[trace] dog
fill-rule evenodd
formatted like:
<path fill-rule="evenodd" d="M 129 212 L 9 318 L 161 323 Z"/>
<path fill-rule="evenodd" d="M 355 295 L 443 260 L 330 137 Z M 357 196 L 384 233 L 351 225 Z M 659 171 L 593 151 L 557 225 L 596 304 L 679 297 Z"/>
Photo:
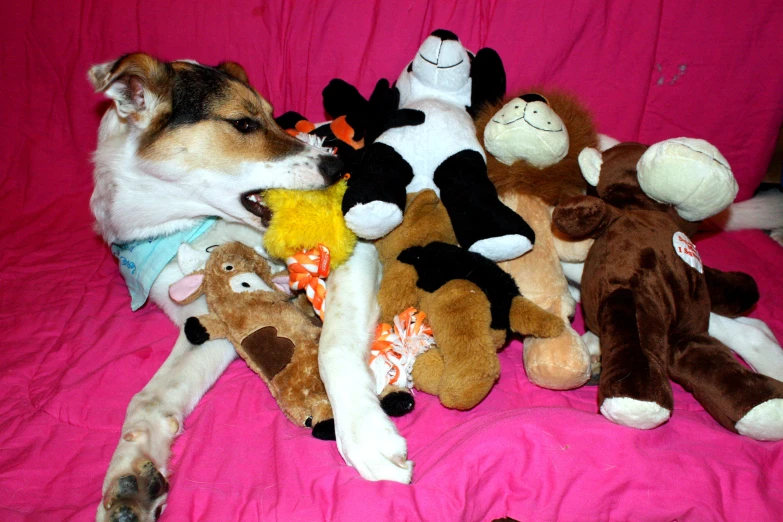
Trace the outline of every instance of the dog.
<path fill-rule="evenodd" d="M 272 106 L 250 86 L 245 69 L 230 61 L 211 68 L 192 61 L 163 62 L 140 52 L 92 67 L 87 76 L 97 92 L 105 94 L 113 103 L 102 118 L 94 160 L 94 190 L 90 203 L 98 232 L 113 248 L 149 238 L 170 238 L 204 225 L 205 218 L 219 218 L 190 244 L 196 251 L 234 240 L 252 247 L 259 247 L 271 213 L 254 195 L 269 188 L 310 189 L 328 186 L 341 176 L 341 161 L 288 135 L 274 123 Z M 367 365 L 371 337 L 378 315 L 376 297 L 381 271 L 374 246 L 359 242 L 351 259 L 332 273 L 319 352 L 320 371 L 334 412 L 337 445 L 342 457 L 366 479 L 410 483 L 413 464 L 408 460 L 406 443 L 380 407 Z M 185 418 L 237 354 L 228 340 L 207 341 L 209 345 L 195 350 L 181 331 L 170 355 L 150 381 L 130 402 L 117 446 L 103 484 L 103 498 L 95 516 L 98 521 L 142 522 L 156 519 L 165 505 L 169 487 L 167 462 L 173 440 L 180 431 Z M 176 304 L 168 296 L 168 287 L 188 270 L 172 260 L 151 276 L 149 288 L 141 288 L 140 303 L 148 296 L 181 328 L 186 318 L 207 313 L 203 298 L 183 307 Z M 121 257 L 120 266 L 141 272 L 143 268 Z"/>

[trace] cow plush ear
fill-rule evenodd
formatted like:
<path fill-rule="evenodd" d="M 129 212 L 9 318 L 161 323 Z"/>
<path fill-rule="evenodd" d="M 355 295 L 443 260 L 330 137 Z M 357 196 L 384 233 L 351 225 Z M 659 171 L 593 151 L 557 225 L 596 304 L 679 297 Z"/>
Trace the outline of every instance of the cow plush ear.
<path fill-rule="evenodd" d="M 292 291 L 289 283 L 290 277 L 288 271 L 284 271 L 273 275 L 272 278 L 272 282 L 276 289 L 288 295 L 292 295 Z"/>
<path fill-rule="evenodd" d="M 193 302 L 204 293 L 203 282 L 204 284 L 204 272 L 198 272 L 184 277 L 178 281 L 169 286 L 169 297 L 175 302 L 181 305 L 185 305 Z"/>
<path fill-rule="evenodd" d="M 172 75 L 170 66 L 144 53 L 134 53 L 122 57 L 116 60 L 91 67 L 88 73 L 88 78 L 97 92 L 101 92 L 114 101 L 119 115 L 138 127 L 146 127 L 161 108 L 170 105 Z"/>
<path fill-rule="evenodd" d="M 591 186 L 597 186 L 599 180 L 602 163 L 602 153 L 593 148 L 587 147 L 581 151 L 578 157 L 578 163 L 584 178 Z"/>
<path fill-rule="evenodd" d="M 240 64 L 233 62 L 227 61 L 219 64 L 216 68 L 224 72 L 230 76 L 244 83 L 249 84 L 249 79 L 247 74 L 244 68 Z"/>

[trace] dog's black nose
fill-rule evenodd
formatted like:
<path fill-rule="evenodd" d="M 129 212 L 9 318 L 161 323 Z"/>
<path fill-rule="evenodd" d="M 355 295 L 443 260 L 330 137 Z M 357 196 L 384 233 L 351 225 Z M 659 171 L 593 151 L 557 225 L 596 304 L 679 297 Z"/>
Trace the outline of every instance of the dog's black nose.
<path fill-rule="evenodd" d="M 339 179 L 344 172 L 344 163 L 337 156 L 329 155 L 321 155 L 318 161 L 318 170 L 324 178 L 327 184 L 333 184 Z"/>

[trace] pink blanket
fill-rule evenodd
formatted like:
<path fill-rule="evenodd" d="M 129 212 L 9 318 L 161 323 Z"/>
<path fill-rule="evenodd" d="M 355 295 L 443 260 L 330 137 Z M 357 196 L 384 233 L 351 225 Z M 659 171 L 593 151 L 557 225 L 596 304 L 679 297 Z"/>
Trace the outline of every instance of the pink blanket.
<path fill-rule="evenodd" d="M 652 141 L 683 135 L 706 138 L 718 146 L 731 163 L 746 199 L 758 184 L 783 117 L 783 5 L 776 1 L 687 3 L 534 1 L 521 4 L 498 2 L 346 1 L 201 3 L 191 1 L 106 3 L 107 2 L 17 2 L 3 7 L 0 94 L 0 204 L 2 209 L 0 263 L 0 395 L 0 520 L 88 520 L 94 516 L 104 472 L 118 440 L 126 406 L 164 360 L 176 336 L 176 328 L 153 306 L 132 314 L 126 290 L 109 250 L 93 235 L 87 204 L 91 187 L 90 155 L 103 105 L 84 79 L 88 65 L 141 49 L 166 59 L 193 58 L 210 65 L 229 58 L 244 64 L 258 90 L 275 104 L 277 114 L 293 108 L 315 119 L 321 119 L 320 91 L 334 75 L 355 83 L 367 94 L 378 77 L 395 78 L 430 31 L 441 26 L 455 31 L 469 48 L 495 47 L 506 63 L 511 91 L 537 83 L 567 87 L 580 95 L 593 110 L 603 131 L 624 140 Z M 502 377 L 487 399 L 470 413 L 445 410 L 431 397 L 418 393 L 416 411 L 397 422 L 416 464 L 412 486 L 366 482 L 343 463 L 333 443 L 317 441 L 285 420 L 261 382 L 240 362 L 234 362 L 187 420 L 170 462 L 172 490 L 163 520 L 486 520 L 507 515 L 520 520 L 778 520 L 783 512 L 783 443 L 760 443 L 728 432 L 716 424 L 691 396 L 676 387 L 673 420 L 645 433 L 613 425 L 597 414 L 595 387 L 556 393 L 529 384 L 521 362 L 521 345 L 515 341 L 501 355 Z M 783 249 L 757 231 L 704 237 L 697 243 L 706 263 L 721 269 L 744 269 L 757 278 L 763 296 L 753 315 L 763 319 L 783 338 Z"/>

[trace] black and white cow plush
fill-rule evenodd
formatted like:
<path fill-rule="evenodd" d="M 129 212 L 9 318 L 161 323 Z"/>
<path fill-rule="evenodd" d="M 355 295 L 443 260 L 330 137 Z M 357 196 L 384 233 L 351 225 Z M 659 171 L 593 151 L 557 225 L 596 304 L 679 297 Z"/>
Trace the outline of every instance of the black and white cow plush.
<path fill-rule="evenodd" d="M 357 164 L 353 166 L 343 205 L 347 225 L 360 237 L 371 240 L 384 236 L 401 223 L 407 194 L 431 188 L 438 194 L 448 212 L 458 241 L 465 248 L 495 261 L 515 258 L 530 250 L 534 242 L 534 232 L 523 219 L 499 200 L 496 190 L 487 175 L 486 158 L 477 138 L 470 112 L 486 102 L 495 102 L 505 93 L 505 72 L 497 52 L 487 48 L 480 50 L 475 57 L 466 51 L 455 34 L 449 31 L 437 30 L 424 41 L 414 59 L 401 74 L 395 86 L 399 91 L 399 109 L 424 113 L 424 123 L 387 129 L 366 148 Z"/>

